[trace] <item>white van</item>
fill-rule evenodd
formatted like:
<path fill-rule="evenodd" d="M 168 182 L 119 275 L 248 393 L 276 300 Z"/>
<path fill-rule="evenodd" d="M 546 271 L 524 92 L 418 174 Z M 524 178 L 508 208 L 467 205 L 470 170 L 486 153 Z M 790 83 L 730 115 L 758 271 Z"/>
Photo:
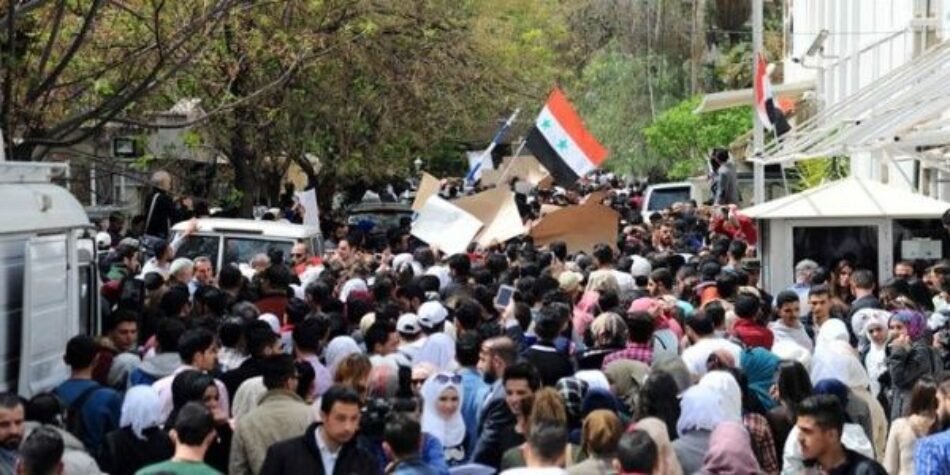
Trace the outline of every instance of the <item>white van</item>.
<path fill-rule="evenodd" d="M 291 249 L 295 242 L 302 241 L 308 243 L 315 255 L 322 255 L 323 241 L 319 227 L 271 221 L 262 221 L 246 219 L 206 218 L 197 220 L 197 230 L 185 238 L 178 247 L 175 257 L 185 257 L 193 259 L 199 256 L 210 257 L 214 263 L 216 273 L 224 264 L 247 263 L 257 254 L 276 250 L 283 252 L 285 261 L 289 262 Z M 172 227 L 173 233 L 182 233 L 189 225 L 188 221 L 178 223 Z"/>
<path fill-rule="evenodd" d="M 641 214 L 644 222 L 649 222 L 649 216 L 654 213 L 665 209 L 677 202 L 685 202 L 695 198 L 698 202 L 698 191 L 695 184 L 687 181 L 682 182 L 678 182 L 649 185 L 644 193 L 643 202 L 641 209 Z"/>
<path fill-rule="evenodd" d="M 54 177 L 65 173 L 66 165 L 0 161 L 0 249 L 0 391 L 16 391 L 24 398 L 51 389 L 68 376 L 63 357 L 67 341 L 76 334 L 98 332 L 98 278 L 96 274 L 94 244 L 90 222 L 80 202 L 65 189 L 50 182 Z"/>

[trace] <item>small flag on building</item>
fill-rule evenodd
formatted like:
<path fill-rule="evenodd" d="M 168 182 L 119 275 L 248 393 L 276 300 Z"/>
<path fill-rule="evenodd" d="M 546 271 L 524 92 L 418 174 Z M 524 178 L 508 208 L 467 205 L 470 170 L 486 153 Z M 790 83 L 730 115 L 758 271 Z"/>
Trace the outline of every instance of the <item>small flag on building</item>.
<path fill-rule="evenodd" d="M 586 130 L 580 117 L 559 89 L 555 88 L 538 117 L 535 125 L 528 134 L 526 145 L 534 154 L 542 166 L 550 172 L 557 185 L 567 187 L 572 185 L 581 177 L 600 166 L 608 155 L 608 151 Z"/>
<path fill-rule="evenodd" d="M 776 136 L 780 136 L 789 131 L 791 127 L 786 120 L 785 113 L 780 109 L 777 101 L 773 94 L 768 71 L 768 66 L 760 52 L 756 58 L 756 63 L 754 79 L 754 93 L 756 112 L 764 128 L 771 131 L 775 131 Z"/>

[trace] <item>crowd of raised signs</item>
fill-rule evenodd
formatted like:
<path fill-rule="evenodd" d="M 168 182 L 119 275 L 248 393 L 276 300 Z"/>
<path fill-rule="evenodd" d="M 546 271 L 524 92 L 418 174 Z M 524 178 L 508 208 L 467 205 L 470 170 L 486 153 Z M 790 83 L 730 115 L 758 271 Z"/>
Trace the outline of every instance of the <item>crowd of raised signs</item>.
<path fill-rule="evenodd" d="M 231 474 L 445 474 L 449 473 L 692 474 L 879 474 L 945 473 L 950 458 L 950 380 L 943 375 L 949 341 L 950 263 L 898 262 L 892 275 L 879 276 L 848 261 L 776 263 L 795 267 L 795 281 L 761 288 L 756 225 L 736 207 L 684 202 L 641 219 L 642 189 L 610 174 L 597 173 L 572 190 L 511 186 L 523 221 L 537 220 L 544 205 L 572 205 L 599 189 L 602 203 L 618 211 L 617 239 L 578 250 L 557 239 L 542 246 L 525 235 L 485 248 L 470 244 L 467 252 L 447 256 L 413 237 L 408 220 L 391 229 L 350 229 L 342 216 L 327 215 L 322 256 L 300 242 L 288 254 L 257 255 L 243 272 L 233 264 L 215 270 L 213 257 L 173 258 L 177 242 L 166 227 L 148 227 L 149 239 L 130 234 L 120 223 L 102 243 L 104 334 L 73 337 L 64 352 L 71 376 L 52 391 L 23 400 L 12 394 L 0 394 L 0 473 Z M 131 278 L 144 282 L 144 300 L 128 303 L 123 290 Z M 295 219 L 291 205 L 266 219 Z M 445 182 L 439 192 L 448 197 L 466 192 Z"/>

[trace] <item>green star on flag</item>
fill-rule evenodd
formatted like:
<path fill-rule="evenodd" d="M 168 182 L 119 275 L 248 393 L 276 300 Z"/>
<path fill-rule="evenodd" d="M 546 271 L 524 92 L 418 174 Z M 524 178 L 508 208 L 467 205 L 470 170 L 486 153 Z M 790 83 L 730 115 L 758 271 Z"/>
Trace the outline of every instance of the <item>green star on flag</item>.
<path fill-rule="evenodd" d="M 550 119 L 547 119 L 543 120 L 541 125 L 543 129 L 549 129 L 552 125 L 552 123 Z"/>
<path fill-rule="evenodd" d="M 558 142 L 557 147 L 561 150 L 563 151 L 568 149 L 569 145 L 568 146 L 568 141 L 564 139 L 563 139 Z"/>

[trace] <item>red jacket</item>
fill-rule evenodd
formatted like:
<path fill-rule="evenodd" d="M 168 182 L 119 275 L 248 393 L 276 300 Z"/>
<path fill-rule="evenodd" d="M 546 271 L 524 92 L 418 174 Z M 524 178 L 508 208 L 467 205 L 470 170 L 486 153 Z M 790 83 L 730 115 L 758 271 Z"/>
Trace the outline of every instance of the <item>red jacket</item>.
<path fill-rule="evenodd" d="M 760 347 L 770 351 L 774 341 L 774 336 L 771 330 L 757 323 L 750 319 L 738 318 L 734 324 L 732 330 L 733 334 L 749 348 Z"/>
<path fill-rule="evenodd" d="M 713 218 L 710 224 L 710 231 L 714 233 L 726 235 L 733 239 L 738 239 L 744 241 L 750 246 L 755 246 L 758 238 L 757 231 L 752 219 L 740 213 L 735 212 L 735 216 L 740 226 L 736 227 L 724 219 L 720 217 Z"/>

